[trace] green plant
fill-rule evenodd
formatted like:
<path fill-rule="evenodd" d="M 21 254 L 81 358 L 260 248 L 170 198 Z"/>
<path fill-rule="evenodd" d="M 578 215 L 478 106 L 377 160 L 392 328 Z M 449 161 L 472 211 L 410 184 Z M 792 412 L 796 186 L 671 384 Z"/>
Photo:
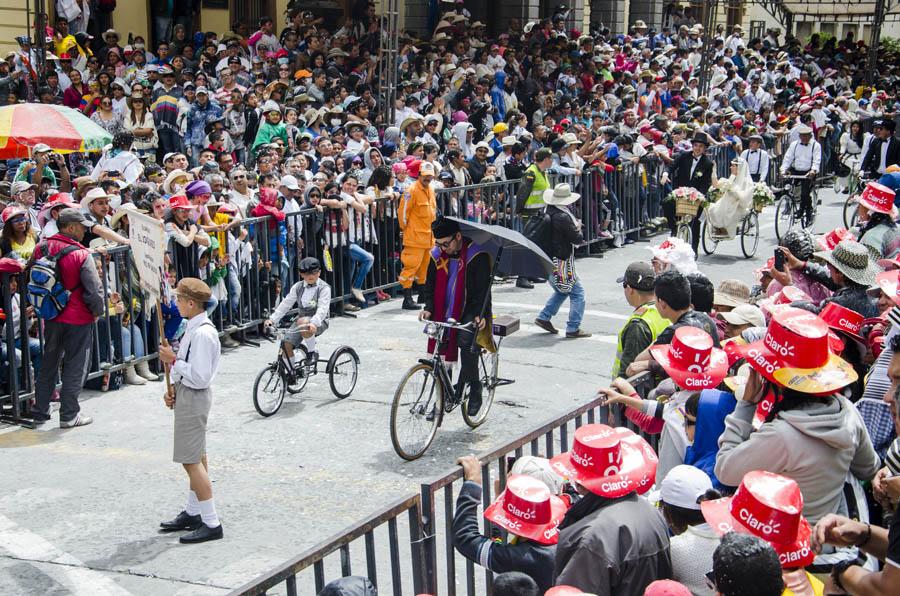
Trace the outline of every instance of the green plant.
<path fill-rule="evenodd" d="M 880 48 L 883 52 L 892 53 L 900 53 L 900 39 L 890 37 L 886 36 L 882 36 L 879 42 Z"/>

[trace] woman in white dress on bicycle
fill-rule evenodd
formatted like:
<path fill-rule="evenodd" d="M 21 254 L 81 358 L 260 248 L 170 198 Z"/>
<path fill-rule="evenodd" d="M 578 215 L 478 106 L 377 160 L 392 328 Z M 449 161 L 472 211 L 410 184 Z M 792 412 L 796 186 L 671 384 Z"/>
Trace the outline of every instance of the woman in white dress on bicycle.
<path fill-rule="evenodd" d="M 731 161 L 731 176 L 727 179 L 728 189 L 716 202 L 707 207 L 706 212 L 707 221 L 714 231 L 716 236 L 733 236 L 737 226 L 750 210 L 753 204 L 753 191 L 754 183 L 749 173 L 749 167 L 747 161 L 741 158 L 737 158 Z"/>

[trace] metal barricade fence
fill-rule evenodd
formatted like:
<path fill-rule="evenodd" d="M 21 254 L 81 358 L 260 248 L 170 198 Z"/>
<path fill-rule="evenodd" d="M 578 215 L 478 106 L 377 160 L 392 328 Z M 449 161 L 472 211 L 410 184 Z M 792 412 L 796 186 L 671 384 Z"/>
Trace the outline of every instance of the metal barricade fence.
<path fill-rule="evenodd" d="M 319 591 L 326 582 L 326 557 L 340 551 L 340 576 L 352 575 L 353 559 L 365 567 L 366 573 L 382 593 L 403 594 L 402 586 L 412 586 L 414 593 L 457 595 L 489 594 L 493 574 L 486 570 L 477 571 L 474 563 L 457 554 L 453 542 L 452 524 L 462 471 L 459 467 L 421 485 L 419 494 L 410 495 L 376 512 L 287 562 L 265 573 L 233 591 L 231 596 L 259 594 L 285 583 L 288 595 L 314 592 L 298 589 L 299 574 L 313 566 L 315 592 Z M 513 459 L 527 454 L 550 457 L 570 449 L 574 432 L 584 424 L 606 423 L 616 426 L 627 426 L 640 433 L 623 418 L 621 407 L 612 412 L 598 396 L 587 403 L 545 423 L 537 429 L 479 457 L 482 464 L 483 506 L 487 506 L 496 495 L 492 481 L 496 479 L 498 491 L 503 489 Z M 374 531 L 388 524 L 388 549 L 390 561 L 390 585 L 380 580 L 385 574 L 380 572 Z M 408 546 L 401 543 L 397 523 L 405 523 L 409 525 L 408 574 L 403 576 L 399 553 Z M 648 372 L 628 379 L 641 396 L 647 396 L 654 380 Z M 364 537 L 364 556 L 354 555 L 350 547 Z M 484 535 L 491 535 L 489 523 L 484 519 Z M 656 447 L 657 437 L 644 436 Z"/>

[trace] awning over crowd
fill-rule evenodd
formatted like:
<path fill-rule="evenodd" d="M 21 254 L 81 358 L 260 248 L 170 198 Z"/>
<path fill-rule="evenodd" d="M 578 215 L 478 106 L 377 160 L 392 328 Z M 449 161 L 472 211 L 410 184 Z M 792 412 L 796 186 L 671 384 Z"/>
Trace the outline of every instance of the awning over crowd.
<path fill-rule="evenodd" d="M 876 6 L 881 3 L 876 0 L 850 0 L 838 1 L 834 0 L 816 1 L 801 0 L 797 1 L 783 0 L 774 4 L 780 4 L 783 9 L 800 20 L 810 20 L 814 17 L 832 21 L 872 22 L 875 17 Z M 893 21 L 900 19 L 900 0 L 883 0 L 885 20 Z"/>

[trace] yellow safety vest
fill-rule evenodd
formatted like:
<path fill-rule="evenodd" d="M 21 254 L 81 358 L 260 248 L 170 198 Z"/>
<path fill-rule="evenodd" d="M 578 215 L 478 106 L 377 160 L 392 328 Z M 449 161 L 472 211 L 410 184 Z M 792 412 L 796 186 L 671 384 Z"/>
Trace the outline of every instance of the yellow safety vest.
<path fill-rule="evenodd" d="M 625 329 L 633 319 L 641 319 L 647 324 L 651 332 L 652 340 L 655 341 L 659 334 L 671 324 L 670 321 L 662 317 L 653 303 L 648 303 L 635 310 L 623 326 L 618 335 L 616 354 L 612 371 L 612 379 L 617 377 L 625 371 L 620 371 L 620 361 L 623 349 L 622 338 Z"/>
<path fill-rule="evenodd" d="M 551 187 L 545 174 L 533 163 L 526 170 L 526 172 L 532 172 L 535 176 L 535 180 L 530 194 L 525 203 L 525 208 L 535 208 L 544 205 L 543 196 L 543 192 Z"/>

